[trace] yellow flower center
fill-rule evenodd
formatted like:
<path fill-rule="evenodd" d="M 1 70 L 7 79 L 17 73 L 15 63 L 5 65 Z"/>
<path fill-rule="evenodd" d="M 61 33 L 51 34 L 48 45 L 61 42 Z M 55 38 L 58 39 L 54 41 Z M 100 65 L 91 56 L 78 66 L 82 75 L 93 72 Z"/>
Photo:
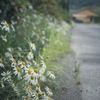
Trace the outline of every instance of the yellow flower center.
<path fill-rule="evenodd" d="M 36 84 L 37 87 L 40 87 L 40 84 Z"/>
<path fill-rule="evenodd" d="M 7 79 L 8 75 L 8 74 L 6 74 L 5 76 Z"/>
<path fill-rule="evenodd" d="M 26 61 L 25 63 L 23 60 L 22 65 L 26 65 Z"/>
<path fill-rule="evenodd" d="M 51 73 L 52 74 L 54 74 L 53 70 Z"/>
<path fill-rule="evenodd" d="M 2 80 L 1 85 L 4 85 L 4 82 Z"/>
<path fill-rule="evenodd" d="M 12 61 L 16 63 L 16 59 L 12 59 L 14 60 Z"/>
<path fill-rule="evenodd" d="M 51 100 L 50 96 L 49 98 L 48 96 L 48 100 Z"/>
<path fill-rule="evenodd" d="M 43 51 L 46 51 L 45 47 L 44 49 L 43 47 Z"/>
<path fill-rule="evenodd" d="M 46 62 L 44 62 L 44 65 L 46 65 Z"/>
<path fill-rule="evenodd" d="M 44 14 L 40 13 L 41 16 Z"/>
<path fill-rule="evenodd" d="M 28 74 L 31 74 L 32 72 L 32 70 L 30 69 L 28 69 Z"/>
<path fill-rule="evenodd" d="M 27 96 L 26 99 L 27 100 L 29 100 Z"/>
<path fill-rule="evenodd" d="M 21 72 L 21 70 L 18 66 L 17 68 L 17 71 L 20 72 Z"/>
<path fill-rule="evenodd" d="M 49 58 L 49 56 L 46 57 Z"/>
<path fill-rule="evenodd" d="M 51 91 L 53 90 L 49 89 L 50 92 L 53 92 Z"/>
<path fill-rule="evenodd" d="M 13 90 L 15 87 L 16 86 L 12 86 Z"/>
<path fill-rule="evenodd" d="M 36 91 L 36 95 L 38 98 L 39 95 Z"/>
<path fill-rule="evenodd" d="M 31 92 L 33 92 L 33 89 L 31 88 L 28 90 Z"/>
<path fill-rule="evenodd" d="M 25 36 L 24 39 L 25 40 L 26 40 Z"/>
<path fill-rule="evenodd" d="M 39 69 L 38 68 L 34 68 L 34 72 L 37 73 L 39 72 Z"/>
<path fill-rule="evenodd" d="M 42 68 L 42 72 L 45 72 L 44 68 L 43 70 Z"/>
<path fill-rule="evenodd" d="M 33 43 L 32 46 L 33 47 L 35 48 L 35 45 Z"/>
<path fill-rule="evenodd" d="M 14 22 L 14 24 L 17 24 L 17 22 Z"/>
<path fill-rule="evenodd" d="M 4 39 L 6 39 L 6 36 L 3 36 Z"/>
<path fill-rule="evenodd" d="M 28 85 L 30 84 L 25 84 L 26 87 L 30 86 Z"/>
<path fill-rule="evenodd" d="M 9 27 L 9 24 L 6 24 L 6 27 Z"/>
<path fill-rule="evenodd" d="M 32 81 L 34 78 L 33 74 L 31 77 Z"/>
<path fill-rule="evenodd" d="M 44 92 L 41 93 L 44 95 L 46 95 L 46 93 Z"/>
<path fill-rule="evenodd" d="M 2 60 L 0 58 L 0 63 L 2 63 Z"/>

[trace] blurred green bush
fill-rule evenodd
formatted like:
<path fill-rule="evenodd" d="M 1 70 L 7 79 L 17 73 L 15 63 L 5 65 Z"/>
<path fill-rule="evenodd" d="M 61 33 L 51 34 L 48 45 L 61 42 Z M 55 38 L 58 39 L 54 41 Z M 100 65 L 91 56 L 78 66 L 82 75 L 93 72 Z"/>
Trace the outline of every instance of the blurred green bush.
<path fill-rule="evenodd" d="M 96 16 L 95 18 L 94 16 L 94 22 L 96 23 L 100 23 L 100 16 Z"/>
<path fill-rule="evenodd" d="M 71 17 L 68 12 L 67 10 L 63 9 L 63 7 L 59 4 L 58 4 L 56 0 L 39 0 L 33 1 L 35 0 L 30 0 L 30 1 L 35 9 L 39 11 L 39 12 L 44 14 L 47 15 L 49 14 L 54 17 L 58 19 L 58 20 L 62 20 L 66 21 L 70 23 L 71 19 Z"/>

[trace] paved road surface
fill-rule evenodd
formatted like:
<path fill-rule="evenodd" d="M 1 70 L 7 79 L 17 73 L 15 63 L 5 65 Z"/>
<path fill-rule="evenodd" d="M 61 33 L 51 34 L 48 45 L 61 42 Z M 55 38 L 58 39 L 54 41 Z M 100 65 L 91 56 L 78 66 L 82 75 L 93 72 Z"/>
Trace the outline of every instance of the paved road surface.
<path fill-rule="evenodd" d="M 100 26 L 95 25 L 83 24 L 77 24 L 73 30 L 72 33 L 72 48 L 76 54 L 76 57 L 79 63 L 80 67 L 80 72 L 82 87 L 82 94 L 81 92 L 82 98 L 84 100 L 100 100 Z"/>

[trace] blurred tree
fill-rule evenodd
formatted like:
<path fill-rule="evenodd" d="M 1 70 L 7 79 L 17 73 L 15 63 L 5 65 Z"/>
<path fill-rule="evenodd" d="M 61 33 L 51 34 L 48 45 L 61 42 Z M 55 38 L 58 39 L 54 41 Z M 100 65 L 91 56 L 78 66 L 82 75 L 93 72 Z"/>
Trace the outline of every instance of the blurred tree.
<path fill-rule="evenodd" d="M 33 6 L 33 8 L 34 8 L 39 11 L 39 12 L 45 14 L 43 15 L 48 15 L 48 14 L 58 19 L 59 20 L 64 20 L 68 22 L 70 22 L 71 17 L 70 16 L 67 10 L 68 10 L 68 5 L 67 7 L 68 3 L 67 5 L 68 1 L 69 0 L 58 0 L 60 1 L 54 0 L 39 0 L 33 1 L 35 0 L 30 0 L 30 1 Z"/>
<path fill-rule="evenodd" d="M 62 9 L 67 9 L 65 10 L 69 11 L 69 0 L 57 0 L 57 2 L 64 8 Z"/>

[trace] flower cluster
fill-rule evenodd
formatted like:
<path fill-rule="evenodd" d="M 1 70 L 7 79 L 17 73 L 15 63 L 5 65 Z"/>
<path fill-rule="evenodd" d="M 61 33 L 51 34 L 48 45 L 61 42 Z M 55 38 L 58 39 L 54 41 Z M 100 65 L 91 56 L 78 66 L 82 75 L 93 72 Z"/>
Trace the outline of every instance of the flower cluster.
<path fill-rule="evenodd" d="M 1 30 L 5 31 L 5 34 L 1 34 L 0 37 L 0 39 L 1 37 L 3 41 L 7 42 L 7 35 L 9 34 L 6 34 L 12 30 L 15 31 L 15 30 L 12 24 L 10 26 L 6 21 L 2 21 L 4 22 L 1 22 L 0 27 Z"/>
<path fill-rule="evenodd" d="M 43 48 L 48 47 L 50 46 L 46 45 L 50 41 L 52 36 L 57 36 L 57 33 L 63 33 L 64 36 L 68 30 L 69 32 L 70 26 L 66 22 L 60 21 L 49 15 L 45 16 L 43 14 L 39 14 L 39 12 L 35 11 L 31 5 L 28 8 L 28 4 L 27 6 L 28 10 L 23 9 L 25 8 L 15 6 L 15 10 L 20 12 L 22 14 L 18 14 L 16 17 L 14 16 L 9 19 L 9 24 L 8 22 L 3 20 L 0 24 L 0 100 L 54 100 L 52 99 L 53 93 L 51 89 L 50 89 L 52 85 L 49 83 L 48 85 L 48 82 L 52 82 L 48 79 L 54 80 L 55 79 L 55 75 L 53 71 L 49 70 L 47 70 L 47 66 L 45 62 L 46 61 L 51 57 L 48 56 L 49 52 L 46 56 L 41 52 L 47 50 Z M 55 45 L 63 45 L 61 41 L 54 39 L 56 40 L 52 43 Z M 0 8 L 0 13 L 3 12 Z"/>
<path fill-rule="evenodd" d="M 42 84 L 46 82 L 48 80 L 47 76 L 48 77 L 52 79 L 56 79 L 55 78 L 54 72 L 45 70 L 47 67 L 42 56 L 39 53 L 39 61 L 36 61 L 34 58 L 34 57 L 36 50 L 36 45 L 31 41 L 29 39 L 27 43 L 29 48 L 24 49 L 20 47 L 17 47 L 17 51 L 16 48 L 8 47 L 6 49 L 7 51 L 4 56 L 0 56 L 0 89 L 2 93 L 5 93 L 4 98 L 4 99 L 9 100 L 14 98 L 12 97 L 17 97 L 23 100 L 54 100 L 51 97 L 53 94 L 52 90 L 49 87 L 45 86 L 43 90 L 43 88 Z M 7 32 L 7 34 L 8 36 L 10 31 L 12 28 L 14 32 L 15 31 L 14 27 L 11 25 L 10 25 L 5 21 L 6 22 L 1 22 L 0 28 L 2 29 L 0 30 Z M 1 36 L 2 40 L 5 40 L 3 41 L 7 42 L 7 40 L 6 36 Z M 43 34 L 45 33 L 43 32 L 42 32 Z"/>

